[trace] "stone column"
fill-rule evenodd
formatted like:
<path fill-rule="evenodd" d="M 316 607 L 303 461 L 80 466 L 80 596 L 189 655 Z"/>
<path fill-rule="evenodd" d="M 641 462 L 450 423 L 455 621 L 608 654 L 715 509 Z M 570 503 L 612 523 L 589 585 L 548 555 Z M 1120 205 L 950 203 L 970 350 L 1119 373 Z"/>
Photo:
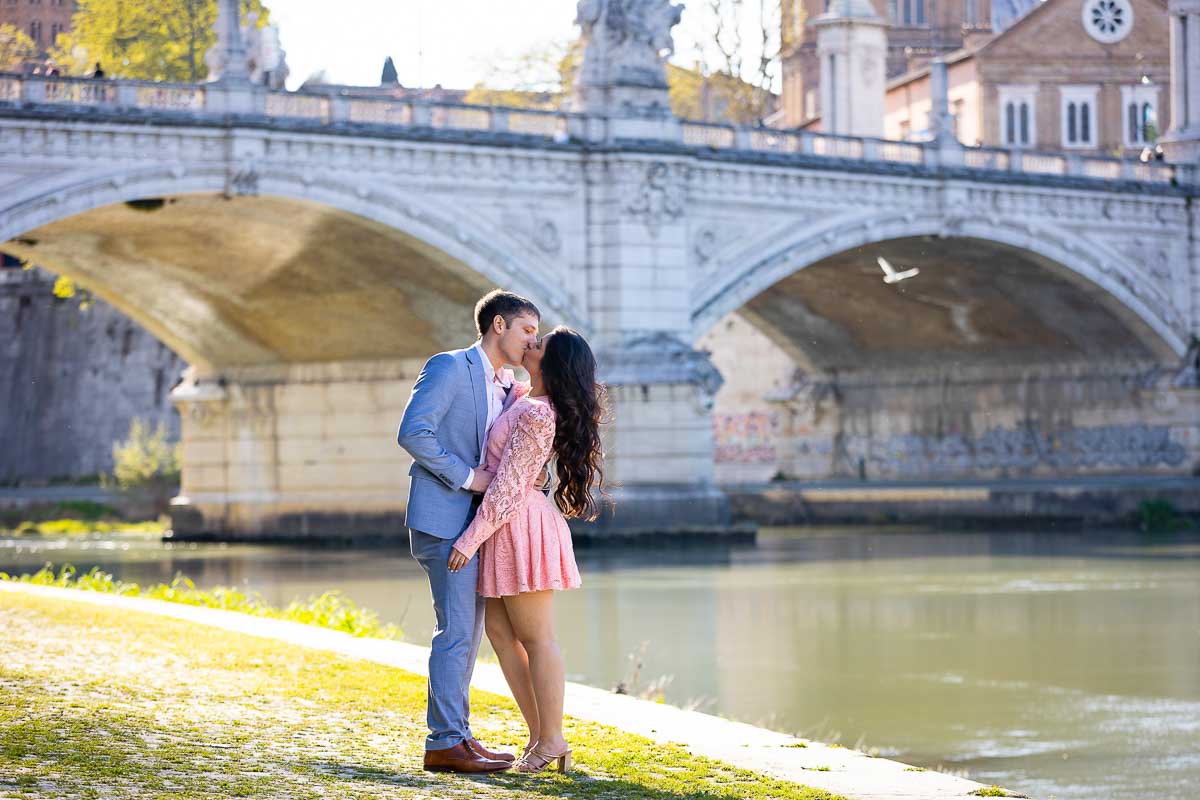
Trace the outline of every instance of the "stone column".
<path fill-rule="evenodd" d="M 249 55 L 242 37 L 240 0 L 219 0 L 218 14 L 214 27 L 217 36 L 215 45 L 204 55 L 209 72 L 205 95 L 206 111 L 230 114 L 265 113 L 265 89 L 250 82 Z"/>
<path fill-rule="evenodd" d="M 729 529 L 728 503 L 715 484 L 711 404 L 722 379 L 705 354 L 691 347 L 691 271 L 686 220 L 689 167 L 686 161 L 613 155 L 589 163 L 588 188 L 590 195 L 588 278 L 592 341 L 600 363 L 601 379 L 608 384 L 614 420 L 606 432 L 606 471 L 618 487 L 616 511 L 597 522 L 598 529 L 620 535 L 687 531 L 722 533 Z"/>
<path fill-rule="evenodd" d="M 1160 138 L 1166 160 L 1179 164 L 1200 165 L 1200 0 L 1170 0 L 1169 7 L 1170 24 L 1171 120 L 1167 134 Z"/>
<path fill-rule="evenodd" d="M 812 21 L 811 25 L 817 29 L 817 47 L 820 66 L 821 129 L 824 133 L 853 136 L 882 137 L 884 132 L 886 81 L 887 22 L 877 16 L 869 0 L 831 0 L 827 11 Z"/>
<path fill-rule="evenodd" d="M 406 535 L 404 520 L 406 473 L 412 461 L 396 442 L 396 431 L 420 361 L 282 365 L 229 369 L 207 378 L 191 370 L 172 394 L 182 420 L 183 470 L 180 496 L 171 501 L 174 536 L 182 539 L 207 537 L 300 540 L 313 537 L 351 541 L 402 541 Z"/>

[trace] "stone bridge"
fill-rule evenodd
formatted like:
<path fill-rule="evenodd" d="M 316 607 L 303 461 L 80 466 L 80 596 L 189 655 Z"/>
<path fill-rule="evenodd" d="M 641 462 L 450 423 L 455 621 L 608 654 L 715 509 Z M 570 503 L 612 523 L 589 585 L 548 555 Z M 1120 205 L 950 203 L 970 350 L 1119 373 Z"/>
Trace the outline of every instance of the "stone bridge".
<path fill-rule="evenodd" d="M 304 535 L 351 529 L 399 533 L 407 464 L 393 434 L 417 371 L 428 354 L 472 342 L 471 306 L 492 286 L 507 286 L 536 300 L 548 325 L 563 322 L 586 332 L 598 352 L 615 407 L 607 460 L 623 505 L 609 525 L 658 530 L 723 525 L 726 504 L 714 481 L 713 398 L 723 380 L 699 342 L 721 342 L 720 323 L 736 313 L 789 355 L 813 385 L 870 383 L 873 376 L 978 372 L 1001 395 L 1004 370 L 1064 371 L 1137 364 L 1177 371 L 1200 327 L 1200 211 L 1195 163 L 1138 162 L 689 123 L 666 113 L 665 85 L 650 88 L 592 65 L 577 88 L 577 111 L 562 113 L 356 98 L 342 93 L 269 92 L 230 74 L 204 85 L 0 76 L 0 239 L 4 251 L 67 275 L 145 326 L 192 365 L 174 396 L 183 418 L 184 471 L 175 524 L 179 530 Z M 921 268 L 920 279 L 885 285 L 875 257 Z M 1170 468 L 1188 470 L 1200 448 L 1193 420 L 1185 459 Z"/>

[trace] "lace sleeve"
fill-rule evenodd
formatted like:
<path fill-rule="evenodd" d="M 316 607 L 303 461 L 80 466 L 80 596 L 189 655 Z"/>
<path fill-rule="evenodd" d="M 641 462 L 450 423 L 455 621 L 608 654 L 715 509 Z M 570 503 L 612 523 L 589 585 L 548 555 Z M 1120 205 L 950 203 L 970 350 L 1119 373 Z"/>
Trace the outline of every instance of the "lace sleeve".
<path fill-rule="evenodd" d="M 555 424 L 552 409 L 542 404 L 536 404 L 520 413 L 504 450 L 494 479 L 484 496 L 482 503 L 472 523 L 456 542 L 454 548 L 470 559 L 481 544 L 510 519 L 523 506 L 528 492 L 537 479 L 551 452 L 555 433 Z"/>

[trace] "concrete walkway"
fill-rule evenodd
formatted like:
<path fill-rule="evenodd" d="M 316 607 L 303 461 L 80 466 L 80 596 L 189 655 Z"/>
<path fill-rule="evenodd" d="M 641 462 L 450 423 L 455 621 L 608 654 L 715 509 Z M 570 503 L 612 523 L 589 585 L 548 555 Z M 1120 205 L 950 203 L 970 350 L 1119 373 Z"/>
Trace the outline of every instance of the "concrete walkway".
<path fill-rule="evenodd" d="M 806 740 L 693 711 L 624 696 L 575 683 L 567 683 L 565 712 L 573 717 L 619 728 L 660 742 L 684 745 L 692 753 L 785 780 L 824 789 L 858 800 L 937 800 L 943 798 L 966 798 L 983 784 L 931 771 L 910 771 L 908 765 Z M 255 617 L 246 614 L 145 599 L 0 581 L 0 591 L 25 593 L 154 614 L 304 646 L 394 667 L 416 674 L 427 675 L 428 648 L 399 642 L 362 638 L 309 625 Z M 485 691 L 512 697 L 497 664 L 478 663 L 472 686 Z"/>

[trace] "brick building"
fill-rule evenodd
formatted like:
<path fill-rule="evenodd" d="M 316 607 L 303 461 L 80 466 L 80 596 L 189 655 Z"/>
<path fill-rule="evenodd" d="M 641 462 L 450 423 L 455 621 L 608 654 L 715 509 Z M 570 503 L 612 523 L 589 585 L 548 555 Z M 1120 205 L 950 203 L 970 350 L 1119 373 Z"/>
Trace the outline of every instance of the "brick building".
<path fill-rule="evenodd" d="M 11 24 L 29 36 L 38 47 L 40 57 L 44 58 L 54 45 L 58 35 L 70 29 L 73 15 L 77 8 L 76 0 L 0 0 L 0 25 Z"/>
<path fill-rule="evenodd" d="M 1154 142 L 1169 117 L 1168 13 L 1165 0 L 1045 0 L 1000 34 L 948 55 L 949 96 L 957 138 L 964 143 L 1134 157 Z M 924 66 L 889 81 L 885 102 L 885 135 L 889 138 L 924 138 L 929 126 L 929 69 Z"/>
<path fill-rule="evenodd" d="M 931 58 L 974 46 L 1003 30 L 1036 4 L 1037 0 L 869 0 L 876 14 L 890 24 L 887 33 L 886 77 L 892 78 L 927 64 Z M 781 6 L 785 45 L 781 53 L 784 115 L 783 122 L 787 127 L 802 127 L 820 115 L 819 77 L 820 67 L 813 21 L 830 9 L 830 0 L 786 0 Z"/>

